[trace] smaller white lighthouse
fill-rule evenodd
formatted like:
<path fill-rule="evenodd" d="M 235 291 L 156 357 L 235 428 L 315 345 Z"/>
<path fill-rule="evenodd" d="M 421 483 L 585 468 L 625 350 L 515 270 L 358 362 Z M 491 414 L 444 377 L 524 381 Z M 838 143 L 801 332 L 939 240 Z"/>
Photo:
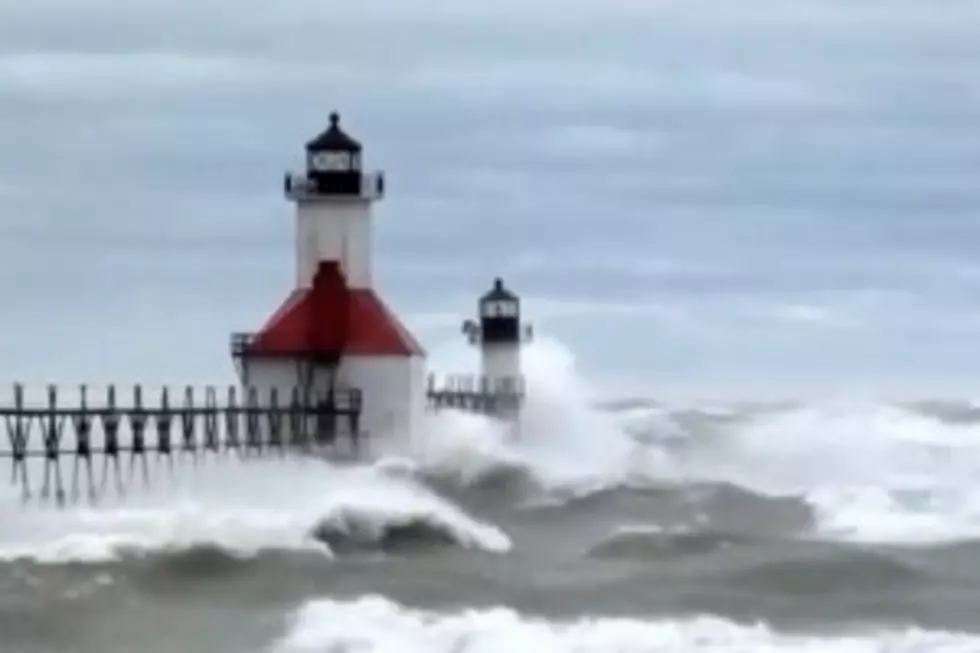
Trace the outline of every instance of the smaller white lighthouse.
<path fill-rule="evenodd" d="M 462 328 L 470 343 L 480 347 L 482 384 L 491 394 L 524 396 L 524 379 L 521 361 L 521 351 L 524 344 L 531 341 L 533 334 L 531 325 L 521 323 L 520 297 L 505 287 L 503 280 L 497 277 L 492 288 L 478 300 L 479 323 L 473 320 L 464 321 Z"/>

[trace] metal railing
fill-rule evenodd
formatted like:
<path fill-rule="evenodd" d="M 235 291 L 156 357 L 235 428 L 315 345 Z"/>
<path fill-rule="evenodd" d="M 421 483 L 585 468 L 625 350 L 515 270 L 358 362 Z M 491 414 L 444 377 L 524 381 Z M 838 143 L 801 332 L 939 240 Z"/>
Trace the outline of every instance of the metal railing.
<path fill-rule="evenodd" d="M 20 485 L 25 500 L 35 494 L 28 462 L 34 460 L 41 463 L 43 476 L 39 496 L 63 504 L 70 498 L 61 463 L 71 461 L 71 499 L 78 499 L 84 494 L 92 501 L 104 492 L 111 477 L 118 492 L 123 493 L 122 457 L 128 458 L 130 481 L 138 465 L 145 482 L 149 482 L 150 454 L 171 466 L 178 460 L 235 453 L 242 457 L 283 456 L 292 452 L 308 454 L 328 453 L 345 443 L 355 456 L 359 445 L 359 423 L 362 405 L 361 391 L 352 389 L 311 395 L 298 389 L 283 397 L 275 388 L 263 394 L 256 389 L 229 387 L 221 397 L 216 387 L 184 387 L 182 394 L 161 387 L 157 402 L 149 403 L 142 385 L 135 385 L 124 399 L 114 385 L 107 386 L 101 398 L 84 384 L 65 401 L 66 392 L 50 385 L 41 393 L 31 393 L 24 385 L 15 384 L 12 396 L 0 402 L 0 434 L 6 433 L 6 441 L 0 445 L 0 457 L 11 460 L 11 482 Z M 101 476 L 97 478 L 93 464 L 101 457 Z"/>
<path fill-rule="evenodd" d="M 318 198 L 331 196 L 321 192 L 314 181 L 309 178 L 305 173 L 296 173 L 288 172 L 284 174 L 283 189 L 286 197 L 292 200 Z M 357 196 L 363 199 L 377 200 L 385 196 L 385 178 L 383 172 L 363 172 L 360 177 L 360 188 Z"/>
<path fill-rule="evenodd" d="M 525 402 L 526 384 L 523 376 L 501 377 L 492 377 L 484 375 L 450 375 L 440 378 L 430 374 L 427 380 L 426 399 L 431 410 L 454 409 L 492 415 L 511 415 L 520 411 Z"/>

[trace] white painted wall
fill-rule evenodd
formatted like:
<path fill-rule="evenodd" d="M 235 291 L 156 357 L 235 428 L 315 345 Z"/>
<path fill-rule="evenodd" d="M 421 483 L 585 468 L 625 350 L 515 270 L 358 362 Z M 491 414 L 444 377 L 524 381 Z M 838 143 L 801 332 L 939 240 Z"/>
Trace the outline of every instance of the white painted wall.
<path fill-rule="evenodd" d="M 426 402 L 425 358 L 421 356 L 349 356 L 344 358 L 337 373 L 338 387 L 356 388 L 362 390 L 363 404 L 360 424 L 362 453 L 366 455 L 381 453 L 408 453 L 423 421 Z M 258 390 L 261 404 L 265 406 L 271 388 L 278 388 L 280 405 L 287 405 L 300 379 L 294 362 L 277 360 L 253 360 L 249 367 L 248 383 Z M 314 386 L 317 390 L 325 392 L 329 386 L 329 375 L 319 375 Z M 346 440 L 339 451 L 346 453 Z"/>
<path fill-rule="evenodd" d="M 349 356 L 344 359 L 341 368 L 341 377 L 344 383 L 362 389 L 364 397 L 362 420 L 363 439 L 368 449 L 375 453 L 381 448 L 388 452 L 401 451 L 410 446 L 420 424 L 425 406 L 425 358 L 420 356 Z"/>
<path fill-rule="evenodd" d="M 360 198 L 332 198 L 307 198 L 297 200 L 296 256 L 297 264 L 297 288 L 310 287 L 319 262 L 334 260 L 341 261 L 349 287 L 358 289 L 372 287 L 372 218 L 372 200 Z"/>
<path fill-rule="evenodd" d="M 481 344 L 481 374 L 487 379 L 491 389 L 498 389 L 498 384 L 510 379 L 516 389 L 522 375 L 521 360 L 521 346 L 519 342 L 512 344 Z"/>
<path fill-rule="evenodd" d="M 248 386 L 256 389 L 260 406 L 270 406 L 270 393 L 273 388 L 277 389 L 279 406 L 286 407 L 291 404 L 294 388 L 301 387 L 300 369 L 295 361 L 278 359 L 254 359 L 249 363 L 247 375 L 241 378 L 240 402 L 244 405 L 247 398 Z M 313 382 L 313 392 L 322 395 L 330 390 L 332 372 L 327 368 L 321 368 L 316 370 Z M 338 426 L 340 434 L 336 451 L 338 456 L 345 457 L 353 452 L 348 425 L 342 421 Z M 292 436 L 289 430 L 288 416 L 283 416 L 283 438 L 288 441 Z M 261 437 L 264 442 L 268 442 L 267 420 L 260 420 Z M 242 442 L 246 441 L 244 430 L 240 435 Z M 342 376 L 337 372 L 338 381 Z M 342 383 L 336 387 L 342 389 Z M 243 419 L 241 428 L 245 428 Z"/>
<path fill-rule="evenodd" d="M 252 359 L 248 364 L 247 376 L 240 379 L 243 385 L 249 385 L 256 388 L 262 401 L 265 402 L 272 388 L 277 388 L 281 402 L 291 400 L 293 389 L 300 386 L 301 379 L 298 366 L 295 361 L 278 359 Z M 330 386 L 330 374 L 328 369 L 319 369 L 314 380 L 314 390 L 326 392 Z"/>

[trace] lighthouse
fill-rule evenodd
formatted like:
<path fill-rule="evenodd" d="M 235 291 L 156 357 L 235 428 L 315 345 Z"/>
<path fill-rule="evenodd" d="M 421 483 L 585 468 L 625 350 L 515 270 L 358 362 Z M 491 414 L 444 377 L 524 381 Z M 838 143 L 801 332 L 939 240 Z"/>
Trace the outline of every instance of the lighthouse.
<path fill-rule="evenodd" d="M 377 440 L 409 437 L 425 401 L 425 350 L 375 290 L 373 270 L 373 205 L 385 195 L 385 174 L 363 170 L 363 146 L 341 128 L 339 114 L 331 113 L 328 127 L 305 145 L 305 172 L 285 174 L 283 188 L 286 199 L 295 205 L 295 283 L 283 302 L 256 333 L 232 336 L 232 353 L 242 385 L 263 395 L 275 392 L 279 397 L 334 398 L 341 392 L 356 400 L 360 407 L 359 440 L 370 443 Z"/>
<path fill-rule="evenodd" d="M 463 322 L 462 329 L 470 343 L 479 347 L 481 364 L 481 384 L 486 392 L 495 395 L 522 398 L 524 393 L 524 379 L 521 363 L 521 351 L 524 344 L 531 341 L 533 334 L 531 325 L 522 323 L 519 297 L 504 285 L 503 280 L 499 277 L 494 280 L 492 288 L 478 299 L 478 321 L 470 319 Z"/>
<path fill-rule="evenodd" d="M 525 402 L 526 387 L 521 364 L 521 351 L 524 344 L 532 341 L 533 333 L 531 325 L 522 322 L 519 297 L 504 285 L 503 279 L 497 277 L 491 288 L 478 299 L 478 320 L 468 319 L 462 323 L 462 331 L 470 343 L 479 347 L 481 364 L 478 376 L 466 375 L 451 375 L 439 380 L 434 374 L 428 376 L 426 396 L 428 409 L 436 411 L 448 409 L 479 413 L 506 420 L 519 431 L 519 416 Z"/>

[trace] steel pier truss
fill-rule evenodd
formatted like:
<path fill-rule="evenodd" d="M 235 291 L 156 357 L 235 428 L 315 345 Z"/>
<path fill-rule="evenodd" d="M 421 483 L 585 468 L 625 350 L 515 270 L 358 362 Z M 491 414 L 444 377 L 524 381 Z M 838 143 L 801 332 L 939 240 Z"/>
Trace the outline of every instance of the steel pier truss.
<path fill-rule="evenodd" d="M 300 454 L 335 456 L 338 452 L 356 457 L 359 446 L 359 422 L 362 400 L 359 389 L 336 390 L 312 398 L 298 389 L 284 398 L 274 389 L 261 395 L 256 389 L 230 387 L 220 396 L 216 387 L 195 388 L 188 386 L 174 393 L 167 387 L 159 388 L 157 402 L 147 404 L 142 386 L 135 384 L 121 401 L 114 384 L 105 388 L 104 398 L 93 400 L 92 388 L 82 385 L 74 392 L 61 392 L 54 386 L 47 386 L 39 401 L 17 383 L 11 399 L 0 401 L 0 431 L 6 431 L 6 443 L 0 443 L 0 457 L 11 460 L 11 482 L 21 488 L 23 500 L 35 496 L 34 473 L 43 474 L 39 495 L 42 500 L 54 500 L 60 505 L 86 496 L 90 502 L 104 495 L 110 481 L 119 495 L 138 473 L 148 485 L 151 461 L 172 466 L 182 460 L 200 461 L 206 457 L 230 456 L 243 459 Z M 71 464 L 70 489 L 63 464 Z M 28 463 L 39 461 L 42 469 Z"/>

